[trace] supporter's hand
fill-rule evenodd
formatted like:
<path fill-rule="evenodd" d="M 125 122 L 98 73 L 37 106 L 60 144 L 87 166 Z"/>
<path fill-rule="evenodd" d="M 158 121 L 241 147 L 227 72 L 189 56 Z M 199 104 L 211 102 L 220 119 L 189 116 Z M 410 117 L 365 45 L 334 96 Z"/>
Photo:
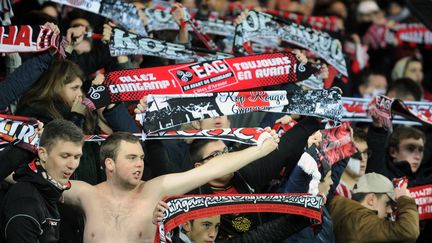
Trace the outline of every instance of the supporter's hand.
<path fill-rule="evenodd" d="M 307 143 L 308 143 L 308 147 L 311 147 L 314 143 L 317 146 L 319 146 L 319 144 L 322 140 L 322 135 L 320 131 L 318 131 L 316 132 L 309 137 Z"/>
<path fill-rule="evenodd" d="M 407 183 L 405 183 L 399 188 L 395 188 L 394 190 L 395 194 L 395 198 L 397 199 L 402 196 L 406 196 L 410 198 L 412 198 L 410 193 L 408 189 L 407 188 Z"/>
<path fill-rule="evenodd" d="M 108 24 L 104 24 L 103 27 L 103 36 L 101 40 L 103 43 L 107 44 L 109 42 L 112 35 L 112 27 L 113 27 L 117 26 L 113 23 L 111 22 L 108 22 Z"/>
<path fill-rule="evenodd" d="M 105 78 L 103 74 L 97 74 L 95 78 L 92 81 L 92 85 L 101 85 L 103 82 Z"/>
<path fill-rule="evenodd" d="M 85 115 L 86 107 L 83 103 L 82 105 L 83 97 L 80 95 L 76 97 L 73 103 L 71 110 L 71 112 L 75 112 L 80 114 Z"/>
<path fill-rule="evenodd" d="M 153 214 L 152 223 L 156 225 L 161 222 L 163 218 L 163 214 L 166 209 L 168 209 L 168 204 L 163 201 L 159 201 L 155 208 L 154 209 Z"/>
<path fill-rule="evenodd" d="M 79 26 L 75 27 L 72 27 L 67 30 L 67 34 L 66 36 L 67 40 L 70 44 L 74 46 L 78 44 L 83 41 L 85 33 L 86 33 L 86 28 L 83 26 Z"/>
<path fill-rule="evenodd" d="M 172 3 L 171 14 L 176 23 L 180 26 L 182 22 L 185 18 L 185 12 L 181 3 L 174 3 L 173 5 Z"/>
<path fill-rule="evenodd" d="M 284 124 L 282 125 L 288 124 L 294 119 L 290 118 L 292 117 L 288 115 L 284 115 L 284 116 L 276 120 L 275 123 L 279 123 Z"/>
<path fill-rule="evenodd" d="M 60 34 L 60 30 L 59 30 L 58 26 L 53 23 L 49 22 L 48 22 L 44 24 L 44 28 L 45 27 L 51 30 L 55 35 L 59 35 Z M 53 47 L 52 46 L 49 50 L 50 54 L 52 55 L 58 51 Z"/>
<path fill-rule="evenodd" d="M 308 60 L 305 54 L 303 54 L 300 50 L 296 49 L 292 51 L 292 52 L 296 57 L 302 64 L 306 64 L 308 61 Z"/>
<path fill-rule="evenodd" d="M 138 102 L 136 109 L 135 107 L 134 111 L 136 114 L 145 113 L 147 108 L 147 96 L 144 96 L 143 98 L 139 100 L 139 104 Z"/>
<path fill-rule="evenodd" d="M 248 14 L 249 10 L 247 9 L 243 11 L 242 11 L 240 15 L 237 16 L 233 23 L 234 23 L 234 26 L 238 26 L 237 25 L 242 23 L 246 18 Z"/>
<path fill-rule="evenodd" d="M 323 79 L 327 79 L 329 76 L 329 70 L 327 64 L 323 63 L 322 65 L 321 63 L 320 73 L 320 77 Z"/>
<path fill-rule="evenodd" d="M 35 130 L 38 136 L 42 136 L 41 135 L 43 132 L 44 126 L 43 122 L 42 122 L 38 120 L 37 122 L 38 124 L 37 123 L 37 128 Z"/>
<path fill-rule="evenodd" d="M 266 131 L 259 136 L 257 144 L 260 151 L 266 155 L 276 149 L 278 145 L 280 138 L 279 140 L 279 136 L 274 129 L 272 131 L 270 127 L 266 127 L 264 130 Z"/>

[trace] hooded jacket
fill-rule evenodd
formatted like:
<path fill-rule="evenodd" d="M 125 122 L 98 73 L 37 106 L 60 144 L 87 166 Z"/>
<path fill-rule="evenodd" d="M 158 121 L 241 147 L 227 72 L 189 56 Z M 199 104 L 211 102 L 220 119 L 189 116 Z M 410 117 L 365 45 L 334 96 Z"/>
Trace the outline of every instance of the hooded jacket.
<path fill-rule="evenodd" d="M 60 216 L 58 211 L 57 204 L 62 194 L 63 190 L 59 188 L 45 178 L 39 173 L 37 173 L 28 166 L 24 166 L 16 171 L 15 179 L 17 183 L 13 185 L 6 195 L 1 205 L 0 224 L 1 242 L 8 243 L 49 243 L 58 242 L 59 238 Z"/>

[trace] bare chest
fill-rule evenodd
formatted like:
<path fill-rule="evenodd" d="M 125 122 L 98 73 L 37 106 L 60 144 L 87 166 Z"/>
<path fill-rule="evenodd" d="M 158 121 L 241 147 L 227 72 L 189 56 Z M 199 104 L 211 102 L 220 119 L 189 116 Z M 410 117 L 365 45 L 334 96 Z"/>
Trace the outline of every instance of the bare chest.
<path fill-rule="evenodd" d="M 90 212 L 86 212 L 86 216 L 87 220 L 84 233 L 85 237 L 85 242 L 102 242 L 106 243 L 113 242 L 153 242 L 155 231 L 155 227 L 151 222 L 152 213 L 154 205 L 152 209 L 149 204 L 141 200 L 135 200 L 125 203 L 110 201 L 104 200 L 106 201 L 101 201 L 98 207 L 94 207 Z"/>

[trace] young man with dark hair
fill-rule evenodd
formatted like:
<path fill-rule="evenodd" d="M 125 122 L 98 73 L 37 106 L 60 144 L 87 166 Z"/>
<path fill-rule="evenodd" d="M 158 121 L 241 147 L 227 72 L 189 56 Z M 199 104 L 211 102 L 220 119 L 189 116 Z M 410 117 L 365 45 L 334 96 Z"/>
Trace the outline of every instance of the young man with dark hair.
<path fill-rule="evenodd" d="M 404 176 L 408 177 L 410 186 L 417 184 L 418 179 L 425 179 L 421 176 L 419 176 L 418 170 L 421 164 L 423 157 L 423 152 L 426 140 L 424 133 L 417 129 L 412 127 L 400 127 L 396 128 L 387 140 L 388 132 L 382 128 L 375 126 L 370 126 L 368 134 L 368 145 L 372 151 L 368 163 L 367 172 L 375 172 L 383 175 L 390 179 L 396 178 L 400 178 Z M 387 141 L 387 146 L 385 146 L 385 141 Z"/>
<path fill-rule="evenodd" d="M 361 83 L 358 88 L 360 96 L 364 98 L 372 98 L 378 95 L 382 95 L 385 94 L 387 89 L 388 85 L 387 79 L 385 75 L 381 73 L 370 71 L 369 72 L 365 71 L 362 76 L 361 79 Z"/>
<path fill-rule="evenodd" d="M 57 204 L 61 196 L 63 191 L 70 188 L 69 179 L 79 164 L 82 153 L 83 140 L 84 136 L 82 130 L 69 121 L 63 120 L 54 120 L 45 126 L 44 130 L 41 136 L 38 151 L 39 158 L 26 165 L 23 166 L 16 171 L 14 178 L 17 182 L 7 193 L 2 203 L 0 213 L 0 238 L 6 243 L 31 242 L 57 242 L 59 239 L 60 216 L 58 211 Z"/>
<path fill-rule="evenodd" d="M 415 128 L 411 127 L 399 127 L 390 135 L 388 145 L 388 154 L 392 161 L 396 163 L 402 161 L 408 162 L 410 168 L 412 173 L 416 173 L 420 166 L 422 161 L 424 148 L 426 140 L 425 134 L 421 131 Z"/>
<path fill-rule="evenodd" d="M 392 182 L 382 175 L 374 173 L 369 173 L 359 178 L 357 183 L 354 187 L 352 198 L 358 200 L 356 201 L 337 196 L 332 199 L 328 205 L 329 210 L 333 221 L 333 227 L 336 239 L 336 242 L 362 242 L 366 241 L 371 242 L 415 242 L 419 234 L 419 217 L 415 201 L 411 197 L 406 184 L 400 188 L 393 188 Z M 392 201 L 396 202 L 398 210 L 398 217 L 395 221 L 387 220 L 386 218 L 388 214 L 392 213 Z"/>
<path fill-rule="evenodd" d="M 396 80 L 395 80 L 391 86 L 389 88 L 386 95 L 391 98 L 395 98 L 400 99 L 404 101 L 420 101 L 422 98 L 422 89 L 420 85 L 411 79 L 409 78 L 401 78 Z"/>
<path fill-rule="evenodd" d="M 267 129 L 263 135 L 265 139 L 260 146 L 254 146 L 237 152 L 215 157 L 211 159 L 203 166 L 181 173 L 163 175 L 148 181 L 141 180 L 144 169 L 144 152 L 138 139 L 131 134 L 123 132 L 117 132 L 106 139 L 101 148 L 101 158 L 105 167 L 105 172 L 108 180 L 95 186 L 79 181 L 72 181 L 72 188 L 64 193 L 64 202 L 82 207 L 86 216 L 86 221 L 84 235 L 84 242 L 153 242 L 156 229 L 152 222 L 152 210 L 163 197 L 185 193 L 209 181 L 237 170 L 249 163 L 266 155 L 275 149 L 279 140 L 275 132 Z"/>

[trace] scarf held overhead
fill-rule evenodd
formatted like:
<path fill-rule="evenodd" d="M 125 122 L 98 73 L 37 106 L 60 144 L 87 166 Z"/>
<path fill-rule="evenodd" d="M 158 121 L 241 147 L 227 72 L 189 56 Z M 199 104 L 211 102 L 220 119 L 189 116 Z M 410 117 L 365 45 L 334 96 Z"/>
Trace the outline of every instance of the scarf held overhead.
<path fill-rule="evenodd" d="M 59 49 L 60 35 L 56 34 L 50 29 L 47 27 L 42 25 L 38 26 L 34 25 L 23 25 L 19 26 L 14 25 L 10 26 L 0 26 L 0 53 L 27 52 L 36 52 L 45 51 L 51 48 L 58 50 Z"/>
<path fill-rule="evenodd" d="M 432 118 L 430 115 L 430 102 L 429 104 L 429 108 L 427 111 L 428 115 L 413 109 L 408 105 L 405 104 L 402 100 L 390 98 L 380 95 L 381 96 L 376 96 L 368 106 L 367 113 L 375 119 L 379 123 L 388 129 L 392 129 L 392 117 L 395 115 L 399 115 L 407 119 L 419 122 L 426 125 L 432 125 Z"/>
<path fill-rule="evenodd" d="M 331 165 L 341 160 L 349 157 L 357 152 L 357 150 L 352 140 L 350 128 L 350 123 L 345 122 L 338 126 L 330 129 L 320 130 L 322 136 L 322 140 L 319 144 L 318 149 L 318 154 L 319 160 Z"/>
<path fill-rule="evenodd" d="M 155 237 L 155 243 L 164 242 L 171 242 L 170 238 L 167 234 L 177 226 L 190 220 L 213 216 L 223 214 L 253 212 L 266 212 L 292 214 L 301 215 L 312 219 L 319 223 L 321 222 L 322 206 L 322 197 L 302 194 L 231 194 L 227 195 L 206 195 L 171 197 L 164 200 L 168 205 L 168 209 L 164 213 L 164 217 L 161 223 L 158 225 Z"/>
<path fill-rule="evenodd" d="M 218 60 L 165 66 L 112 72 L 107 75 L 103 85 L 91 87 L 88 96 L 98 109 L 111 103 L 121 101 L 136 101 L 149 94 L 185 94 L 217 92 L 243 90 L 285 83 L 301 81 L 307 79 L 314 73 L 319 72 L 316 68 L 309 64 L 303 65 L 292 53 L 274 53 L 243 57 L 229 58 Z"/>
<path fill-rule="evenodd" d="M 371 99 L 360 98 L 342 97 L 342 100 L 344 109 L 342 121 L 369 122 L 373 121 L 368 117 L 367 112 L 368 106 L 371 102 Z M 424 119 L 432 120 L 432 102 L 403 101 L 405 107 L 414 114 L 416 114 L 420 117 L 424 117 Z M 412 120 L 407 120 L 406 118 L 399 115 L 394 115 L 391 123 L 395 124 L 420 125 L 420 123 L 414 119 Z"/>
<path fill-rule="evenodd" d="M 126 29 L 133 30 L 143 36 L 148 36 L 144 26 L 143 21 L 139 15 L 138 16 L 138 11 L 133 4 L 123 1 L 119 0 L 115 1 L 109 0 L 81 0 L 77 1 L 65 0 L 51 0 L 51 1 L 70 6 L 94 13 L 100 15 L 109 19 L 112 19 L 124 26 Z"/>
<path fill-rule="evenodd" d="M 0 140 L 7 142 L 32 152 L 36 152 L 39 141 L 39 136 L 36 131 L 38 124 L 36 119 L 32 118 L 17 116 L 13 116 L 0 114 Z"/>
<path fill-rule="evenodd" d="M 242 50 L 245 42 L 251 41 L 253 42 L 257 42 L 263 45 L 279 46 L 280 40 L 303 48 L 312 52 L 316 55 L 322 58 L 337 69 L 343 76 L 348 76 L 347 68 L 340 41 L 330 36 L 328 33 L 315 30 L 309 27 L 293 23 L 282 21 L 271 15 L 254 11 L 250 11 L 247 17 L 242 23 L 237 26 L 235 36 L 234 44 L 237 49 Z"/>
<path fill-rule="evenodd" d="M 257 145 L 261 142 L 260 137 L 265 130 L 261 128 L 222 128 L 220 129 L 194 130 L 172 131 L 164 131 L 153 133 L 145 134 L 145 140 L 158 140 L 181 139 L 213 139 L 236 142 L 248 145 Z M 109 135 L 85 135 L 85 142 L 98 142 L 106 140 Z M 136 133 L 135 136 L 140 137 L 143 135 L 140 133 Z"/>
<path fill-rule="evenodd" d="M 314 90 L 289 92 L 284 90 L 274 91 L 227 92 L 185 95 L 150 95 L 147 99 L 147 109 L 144 121 L 146 131 L 151 132 L 165 129 L 193 121 L 198 120 L 228 115 L 241 114 L 257 111 L 262 111 L 315 116 L 326 118 L 337 121 L 339 121 L 342 112 L 341 95 L 341 90 L 337 88 L 333 88 L 329 90 Z"/>
<path fill-rule="evenodd" d="M 229 58 L 234 56 L 227 53 L 217 52 L 213 53 L 201 51 L 197 51 L 187 47 L 185 45 L 163 41 L 146 37 L 139 36 L 130 32 L 127 32 L 118 28 L 113 28 L 111 38 L 109 45 L 111 56 L 130 55 L 143 55 L 160 57 L 168 59 L 179 60 L 185 62 L 198 62 Z"/>

